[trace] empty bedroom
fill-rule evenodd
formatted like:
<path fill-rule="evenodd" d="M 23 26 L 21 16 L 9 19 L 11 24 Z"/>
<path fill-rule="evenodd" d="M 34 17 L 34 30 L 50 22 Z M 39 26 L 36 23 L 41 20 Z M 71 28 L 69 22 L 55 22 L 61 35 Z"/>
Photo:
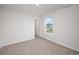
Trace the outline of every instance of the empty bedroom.
<path fill-rule="evenodd" d="M 79 55 L 79 4 L 0 4 L 0 55 Z"/>

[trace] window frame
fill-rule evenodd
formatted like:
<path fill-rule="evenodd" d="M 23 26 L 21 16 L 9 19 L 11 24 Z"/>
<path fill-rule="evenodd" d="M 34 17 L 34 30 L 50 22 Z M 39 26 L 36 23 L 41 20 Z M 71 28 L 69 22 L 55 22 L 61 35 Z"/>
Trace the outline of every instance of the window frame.
<path fill-rule="evenodd" d="M 46 17 L 44 19 L 44 32 L 47 34 L 53 34 L 53 30 L 54 32 L 53 28 L 54 22 L 52 17 L 50 16 Z M 49 17 L 52 21 L 52 33 L 47 32 L 46 28 L 47 26 L 46 27 L 46 22 Z"/>

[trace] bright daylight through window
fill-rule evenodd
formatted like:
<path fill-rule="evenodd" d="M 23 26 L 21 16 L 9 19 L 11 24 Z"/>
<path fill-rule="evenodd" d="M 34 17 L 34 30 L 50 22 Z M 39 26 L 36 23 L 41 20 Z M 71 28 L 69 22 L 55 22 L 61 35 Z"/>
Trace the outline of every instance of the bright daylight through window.
<path fill-rule="evenodd" d="M 52 17 L 46 17 L 45 20 L 45 33 L 53 33 L 53 21 Z"/>

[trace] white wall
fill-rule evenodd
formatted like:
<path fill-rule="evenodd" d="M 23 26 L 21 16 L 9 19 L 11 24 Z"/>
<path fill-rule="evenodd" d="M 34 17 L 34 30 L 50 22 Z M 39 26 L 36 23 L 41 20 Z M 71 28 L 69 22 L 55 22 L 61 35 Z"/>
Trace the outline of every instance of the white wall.
<path fill-rule="evenodd" d="M 0 9 L 0 48 L 1 48 L 3 44 L 2 45 L 3 41 L 2 36 L 3 36 L 2 29 L 2 25 L 1 21 L 2 17 L 1 17 L 3 12 L 2 11 L 4 10 Z"/>
<path fill-rule="evenodd" d="M 40 16 L 37 16 L 35 20 L 35 32 L 36 36 L 40 36 L 40 20 L 41 22 L 40 18 L 41 20 Z"/>
<path fill-rule="evenodd" d="M 0 32 L 3 32 L 1 33 L 0 34 L 0 45 L 2 46 L 10 44 L 15 43 L 26 40 L 34 39 L 35 37 L 35 31 L 34 33 L 35 29 L 34 20 L 34 16 L 28 14 L 22 13 L 18 11 L 8 10 L 10 9 L 4 9 L 0 8 Z M 2 29 L 2 30 L 1 31 L 1 29 Z"/>
<path fill-rule="evenodd" d="M 50 14 L 45 15 L 42 17 L 40 27 L 41 25 L 40 29 L 41 33 L 40 31 L 40 36 L 47 39 L 55 42 L 64 46 L 75 50 L 79 52 L 79 5 L 74 5 L 67 7 L 57 11 L 53 13 L 48 13 Z M 54 33 L 52 34 L 48 34 L 44 33 L 44 18 L 47 16 L 52 16 L 54 19 Z"/>

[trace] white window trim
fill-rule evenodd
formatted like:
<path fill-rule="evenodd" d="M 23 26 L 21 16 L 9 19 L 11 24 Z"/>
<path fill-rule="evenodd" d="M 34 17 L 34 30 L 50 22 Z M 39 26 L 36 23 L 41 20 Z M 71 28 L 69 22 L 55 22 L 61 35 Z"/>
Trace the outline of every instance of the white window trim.
<path fill-rule="evenodd" d="M 53 34 L 54 30 L 52 27 L 53 32 L 52 33 L 46 32 L 46 25 L 45 20 L 47 19 L 44 19 L 44 33 L 49 34 Z M 45 18 L 47 18 L 46 16 Z"/>

